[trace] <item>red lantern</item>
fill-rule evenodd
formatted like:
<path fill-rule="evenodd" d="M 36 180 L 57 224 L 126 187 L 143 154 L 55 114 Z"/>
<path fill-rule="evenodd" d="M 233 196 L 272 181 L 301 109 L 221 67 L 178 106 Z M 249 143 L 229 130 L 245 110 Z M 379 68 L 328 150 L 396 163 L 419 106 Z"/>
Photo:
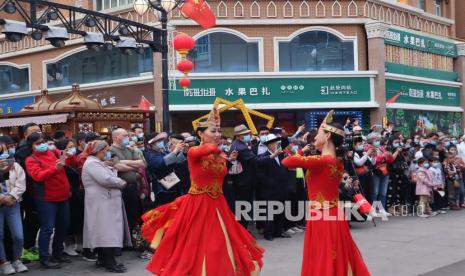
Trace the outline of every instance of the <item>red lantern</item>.
<path fill-rule="evenodd" d="M 185 77 L 186 78 L 183 78 L 179 80 L 179 84 L 183 87 L 184 90 L 186 90 L 186 88 L 190 86 L 191 82 L 190 79 L 189 79 Z"/>
<path fill-rule="evenodd" d="M 194 65 L 192 62 L 186 59 L 184 60 L 179 61 L 176 67 L 178 70 L 186 75 L 193 69 Z"/>
<path fill-rule="evenodd" d="M 189 51 L 195 47 L 195 40 L 190 36 L 184 33 L 179 33 L 181 34 L 176 35 L 174 39 L 173 40 L 173 45 L 175 49 L 179 52 L 183 59 L 185 59 Z"/>

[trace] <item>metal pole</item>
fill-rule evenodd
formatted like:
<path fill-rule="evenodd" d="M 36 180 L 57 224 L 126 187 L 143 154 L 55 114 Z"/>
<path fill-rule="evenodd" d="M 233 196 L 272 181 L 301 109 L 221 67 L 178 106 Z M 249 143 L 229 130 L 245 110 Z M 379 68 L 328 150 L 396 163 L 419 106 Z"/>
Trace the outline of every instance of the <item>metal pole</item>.
<path fill-rule="evenodd" d="M 171 131 L 170 127 L 169 104 L 169 90 L 168 67 L 168 44 L 167 37 L 168 39 L 167 20 L 167 12 L 162 9 L 161 12 L 161 20 L 162 30 L 161 34 L 162 54 L 162 85 L 163 107 L 163 131 L 167 132 Z"/>

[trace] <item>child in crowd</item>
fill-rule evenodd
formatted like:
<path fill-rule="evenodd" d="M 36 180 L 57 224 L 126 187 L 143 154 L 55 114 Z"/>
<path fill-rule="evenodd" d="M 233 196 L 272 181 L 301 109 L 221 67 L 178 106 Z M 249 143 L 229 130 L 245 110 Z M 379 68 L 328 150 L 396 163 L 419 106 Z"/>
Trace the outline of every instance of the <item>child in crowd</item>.
<path fill-rule="evenodd" d="M 429 169 L 431 173 L 433 182 L 433 203 L 431 206 L 433 211 L 437 212 L 441 214 L 445 214 L 447 212 L 444 210 L 446 202 L 448 201 L 444 202 L 445 198 L 444 183 L 444 174 L 442 169 L 442 165 L 439 158 L 434 157 L 429 160 L 431 165 Z"/>
<path fill-rule="evenodd" d="M 459 196 L 460 192 L 460 185 L 461 187 L 460 181 L 462 181 L 460 175 L 460 170 L 458 170 L 454 161 L 456 157 L 452 153 L 448 152 L 444 161 L 444 167 L 446 183 L 448 197 L 448 201 L 450 209 L 455 211 L 460 210 L 458 203 Z"/>
<path fill-rule="evenodd" d="M 429 170 L 430 165 L 428 161 L 421 157 L 418 161 L 417 179 L 416 186 L 416 195 L 419 196 L 419 207 L 418 211 L 419 217 L 427 218 L 432 215 L 436 215 L 432 211 L 429 204 L 430 202 L 432 189 L 434 186 L 432 174 Z"/>

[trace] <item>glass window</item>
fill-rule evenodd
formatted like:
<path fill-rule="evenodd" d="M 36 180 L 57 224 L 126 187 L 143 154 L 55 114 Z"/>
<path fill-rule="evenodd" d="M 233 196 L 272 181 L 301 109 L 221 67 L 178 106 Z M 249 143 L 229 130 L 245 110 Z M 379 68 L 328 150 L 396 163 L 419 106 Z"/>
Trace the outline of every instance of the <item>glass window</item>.
<path fill-rule="evenodd" d="M 128 5 L 132 5 L 132 3 L 136 0 L 96 0 L 96 8 L 98 11 L 112 8 L 123 7 Z"/>
<path fill-rule="evenodd" d="M 208 34 L 197 39 L 195 48 L 189 53 L 188 57 L 194 64 L 193 72 L 255 72 L 259 71 L 258 61 L 259 57 L 258 50 L 258 42 L 246 42 L 241 38 L 233 34 L 221 32 Z"/>
<path fill-rule="evenodd" d="M 425 0 L 418 0 L 418 8 L 423 9 L 421 10 L 426 10 L 426 7 Z"/>
<path fill-rule="evenodd" d="M 338 37 L 328 32 L 322 31 L 310 31 L 298 35 L 289 42 L 279 42 L 279 71 L 350 71 L 354 70 L 354 45 L 353 41 L 345 42 L 341 41 Z"/>
<path fill-rule="evenodd" d="M 145 48 L 144 54 L 123 55 L 117 48 L 110 51 L 103 51 L 97 52 L 89 50 L 82 51 L 67 57 L 55 63 L 47 65 L 47 79 L 49 88 L 72 85 L 74 83 L 82 84 L 106 81 L 134 77 L 138 77 L 143 73 L 153 72 L 153 56 L 150 48 Z"/>
<path fill-rule="evenodd" d="M 29 68 L 19 69 L 13 66 L 5 65 L 0 65 L 0 94 L 5 94 L 18 92 L 29 91 Z"/>
<path fill-rule="evenodd" d="M 442 0 L 436 0 L 434 1 L 435 7 L 435 14 L 439 16 L 443 15 L 442 14 L 441 7 Z"/>

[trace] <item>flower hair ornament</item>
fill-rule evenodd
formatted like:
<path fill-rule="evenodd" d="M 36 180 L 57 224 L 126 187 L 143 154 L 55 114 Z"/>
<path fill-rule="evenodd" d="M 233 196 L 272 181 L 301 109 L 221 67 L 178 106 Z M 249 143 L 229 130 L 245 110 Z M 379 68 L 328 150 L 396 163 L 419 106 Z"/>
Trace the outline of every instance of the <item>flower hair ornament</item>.
<path fill-rule="evenodd" d="M 320 128 L 326 131 L 334 133 L 343 137 L 345 137 L 345 131 L 338 128 L 331 125 L 331 124 L 333 121 L 333 116 L 334 110 L 330 110 L 332 111 L 329 111 L 322 123 L 321 122 Z"/>
<path fill-rule="evenodd" d="M 219 112 L 216 106 L 214 106 L 212 110 L 210 112 L 207 120 L 202 122 L 200 122 L 198 123 L 198 127 L 206 127 L 204 128 L 213 127 L 220 128 L 220 124 L 221 122 Z"/>

